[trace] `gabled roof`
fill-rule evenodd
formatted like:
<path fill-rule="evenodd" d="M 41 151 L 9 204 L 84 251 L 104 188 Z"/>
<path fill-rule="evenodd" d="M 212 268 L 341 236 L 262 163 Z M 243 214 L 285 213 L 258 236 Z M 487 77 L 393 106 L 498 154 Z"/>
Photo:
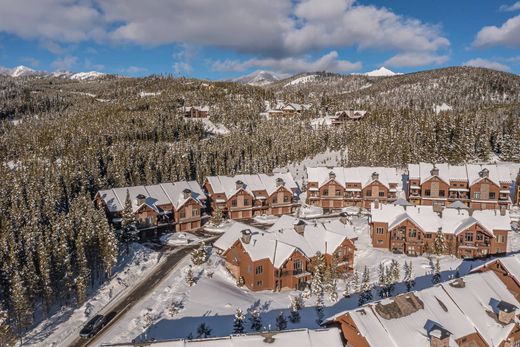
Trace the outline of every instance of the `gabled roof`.
<path fill-rule="evenodd" d="M 434 211 L 432 206 L 408 206 L 404 206 L 393 204 L 381 204 L 376 208 L 374 203 L 371 207 L 372 222 L 388 223 L 390 229 L 400 224 L 407 219 L 411 221 L 425 232 L 437 232 L 441 226 L 441 217 Z"/>
<path fill-rule="evenodd" d="M 339 183 L 341 186 L 345 187 L 346 183 L 360 183 L 363 188 L 372 183 L 372 174 L 375 173 L 379 174 L 378 181 L 388 188 L 390 183 L 395 184 L 399 183 L 400 179 L 395 168 L 381 167 L 347 167 L 349 168 L 341 167 L 307 167 L 307 182 L 318 182 L 319 187 L 330 181 L 330 173 L 335 174 L 335 181 Z"/>
<path fill-rule="evenodd" d="M 499 258 L 491 260 L 473 269 L 472 272 L 476 272 L 480 270 L 480 269 L 484 267 L 488 267 L 491 263 L 498 262 L 502 265 L 505 269 L 517 283 L 520 286 L 520 254 L 513 254 L 515 255 L 510 255 L 506 257 Z"/>
<path fill-rule="evenodd" d="M 470 217 L 470 211 L 463 209 L 456 209 L 448 208 L 443 210 L 442 217 L 442 231 L 446 233 L 452 233 L 457 235 L 477 223 L 492 236 L 494 230 L 504 230 L 508 231 L 511 230 L 511 220 L 508 214 L 502 216 L 499 211 L 493 210 L 475 210 Z"/>
<path fill-rule="evenodd" d="M 269 196 L 277 189 L 277 179 L 281 179 L 283 182 L 285 187 L 290 191 L 298 187 L 290 173 L 275 173 L 271 175 L 263 174 L 242 174 L 230 177 L 231 176 L 209 176 L 205 179 L 210 183 L 215 194 L 224 193 L 227 199 L 236 194 L 237 190 L 237 181 L 240 181 L 244 184 L 242 188 L 243 189 L 252 196 L 254 196 L 254 191 L 266 191 Z"/>
<path fill-rule="evenodd" d="M 157 212 L 160 212 L 160 206 L 172 204 L 176 210 L 181 207 L 188 199 L 184 199 L 184 195 L 183 191 L 188 188 L 191 192 L 190 197 L 200 204 L 206 199 L 206 197 L 197 181 L 182 181 L 170 183 L 171 182 L 154 185 L 126 187 L 99 191 L 98 194 L 104 201 L 109 211 L 113 213 L 123 211 L 128 191 L 129 193 L 133 211 L 136 212 L 145 204 Z M 138 196 L 145 197 L 144 204 L 138 204 Z"/>

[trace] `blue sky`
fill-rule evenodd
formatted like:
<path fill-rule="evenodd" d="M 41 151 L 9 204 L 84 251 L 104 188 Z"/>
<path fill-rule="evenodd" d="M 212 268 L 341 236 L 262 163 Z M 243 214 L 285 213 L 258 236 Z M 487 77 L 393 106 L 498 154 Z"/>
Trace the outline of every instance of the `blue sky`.
<path fill-rule="evenodd" d="M 520 74 L 520 0 L 503 0 L 396 0 L 392 1 L 372 0 L 88 0 L 0 0 L 0 66 L 9 67 L 24 65 L 40 70 L 98 71 L 138 76 L 159 73 L 218 79 L 243 75 L 259 69 L 286 74 L 322 70 L 343 73 L 368 71 L 384 66 L 400 73 L 448 66 L 467 65 L 488 67 Z"/>

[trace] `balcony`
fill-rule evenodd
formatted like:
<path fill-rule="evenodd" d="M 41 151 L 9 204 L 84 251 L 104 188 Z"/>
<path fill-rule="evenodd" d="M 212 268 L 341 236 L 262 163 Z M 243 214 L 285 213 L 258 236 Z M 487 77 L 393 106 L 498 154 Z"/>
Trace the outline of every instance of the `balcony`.
<path fill-rule="evenodd" d="M 300 277 L 310 275 L 310 272 L 308 272 L 302 269 L 297 269 L 293 270 L 285 270 L 281 272 L 281 277 L 294 276 Z"/>

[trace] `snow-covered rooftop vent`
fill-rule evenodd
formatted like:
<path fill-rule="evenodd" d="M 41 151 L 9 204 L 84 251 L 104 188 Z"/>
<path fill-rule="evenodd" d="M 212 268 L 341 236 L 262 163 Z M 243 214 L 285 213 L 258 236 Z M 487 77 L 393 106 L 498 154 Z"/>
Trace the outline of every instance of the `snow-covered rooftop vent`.
<path fill-rule="evenodd" d="M 241 237 L 242 241 L 246 244 L 249 244 L 251 240 L 252 234 L 251 230 L 249 229 L 245 229 L 241 231 L 242 236 Z"/>
<path fill-rule="evenodd" d="M 190 189 L 187 188 L 183 190 L 183 193 L 184 199 L 188 199 L 191 195 L 191 193 L 192 193 Z"/>
<path fill-rule="evenodd" d="M 336 174 L 332 171 L 330 171 L 329 174 L 329 179 L 334 179 L 336 178 Z"/>
<path fill-rule="evenodd" d="M 143 204 L 144 204 L 145 200 L 146 200 L 146 196 L 142 194 L 138 194 L 136 197 L 136 201 L 139 206 Z"/>
<path fill-rule="evenodd" d="M 489 170 L 486 168 L 484 168 L 484 169 L 480 171 L 479 176 L 483 178 L 488 178 L 489 176 Z"/>
<path fill-rule="evenodd" d="M 434 165 L 431 171 L 430 170 L 431 176 L 439 176 L 439 168 Z"/>
<path fill-rule="evenodd" d="M 377 172 L 373 172 L 371 176 L 372 180 L 374 181 L 379 179 L 379 174 Z"/>
<path fill-rule="evenodd" d="M 277 187 L 284 186 L 285 184 L 285 183 L 283 179 L 283 178 L 280 177 L 276 179 L 276 185 Z"/>
<path fill-rule="evenodd" d="M 463 278 L 459 278 L 453 281 L 449 284 L 451 287 L 458 288 L 465 288 L 465 286 L 466 286 Z"/>
<path fill-rule="evenodd" d="M 239 180 L 238 179 L 235 183 L 236 187 L 236 190 L 238 190 L 244 187 L 244 185 L 243 181 Z"/>
<path fill-rule="evenodd" d="M 432 327 L 428 333 L 430 338 L 430 346 L 433 347 L 449 347 L 450 345 L 450 341 L 449 341 L 452 334 L 451 332 L 439 325 L 435 323 L 433 323 Z"/>
<path fill-rule="evenodd" d="M 497 317 L 499 322 L 505 324 L 509 324 L 514 319 L 517 308 L 516 306 L 507 302 L 503 301 L 499 301 L 497 305 L 496 304 Z"/>

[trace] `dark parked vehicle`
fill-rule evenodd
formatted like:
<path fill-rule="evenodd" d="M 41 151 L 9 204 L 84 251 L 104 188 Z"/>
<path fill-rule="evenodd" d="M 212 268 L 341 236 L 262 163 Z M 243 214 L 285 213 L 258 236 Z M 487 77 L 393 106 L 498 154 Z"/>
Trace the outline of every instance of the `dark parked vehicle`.
<path fill-rule="evenodd" d="M 79 333 L 80 337 L 85 338 L 90 338 L 96 334 L 103 327 L 105 323 L 105 320 L 103 315 L 96 315 L 89 321 L 86 324 Z"/>

